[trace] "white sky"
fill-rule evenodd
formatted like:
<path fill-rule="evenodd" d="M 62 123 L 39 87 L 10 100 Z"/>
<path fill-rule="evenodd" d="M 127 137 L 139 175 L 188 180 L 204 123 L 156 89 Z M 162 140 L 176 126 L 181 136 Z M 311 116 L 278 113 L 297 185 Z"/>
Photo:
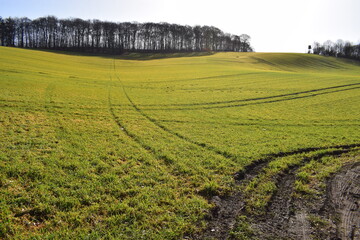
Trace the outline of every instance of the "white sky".
<path fill-rule="evenodd" d="M 315 41 L 323 42 L 327 40 L 335 41 L 339 39 L 348 40 L 355 43 L 360 42 L 360 0 L 246 0 L 130 0 L 0 0 L 0 16 L 5 17 L 28 17 L 32 19 L 49 15 L 54 15 L 60 18 L 75 17 L 86 19 L 93 19 L 108 20 L 116 22 L 132 21 L 143 22 L 165 22 L 192 25 L 211 25 L 233 34 L 240 34 L 245 33 L 251 36 L 251 43 L 257 52 L 307 52 L 307 46 Z"/>

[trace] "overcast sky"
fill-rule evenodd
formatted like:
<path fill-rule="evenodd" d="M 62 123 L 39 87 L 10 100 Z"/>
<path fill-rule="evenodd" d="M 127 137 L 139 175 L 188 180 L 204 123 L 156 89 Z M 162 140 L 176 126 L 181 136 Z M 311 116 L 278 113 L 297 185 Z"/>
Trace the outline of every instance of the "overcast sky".
<path fill-rule="evenodd" d="M 251 43 L 257 52 L 306 52 L 307 46 L 315 41 L 323 42 L 327 40 L 335 41 L 339 39 L 348 40 L 355 43 L 360 42 L 360 0 L 222 0 L 98 0 L 0 0 L 0 17 L 28 17 L 32 19 L 49 15 L 53 15 L 60 18 L 77 17 L 85 19 L 93 19 L 108 20 L 116 22 L 132 21 L 143 22 L 165 22 L 192 25 L 211 25 L 219 28 L 225 32 L 239 35 L 245 33 L 251 36 Z"/>

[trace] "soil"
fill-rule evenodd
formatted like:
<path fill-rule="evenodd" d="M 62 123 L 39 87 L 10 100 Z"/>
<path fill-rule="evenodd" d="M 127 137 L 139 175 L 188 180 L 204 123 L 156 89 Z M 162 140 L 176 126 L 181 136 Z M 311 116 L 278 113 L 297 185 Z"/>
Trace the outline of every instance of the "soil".
<path fill-rule="evenodd" d="M 349 166 L 339 173 L 330 181 L 329 188 L 327 192 L 328 201 L 326 205 L 335 210 L 332 214 L 336 215 L 338 217 L 337 222 L 337 237 L 341 239 L 360 239 L 360 170 L 360 163 L 356 163 L 351 166 Z"/>
<path fill-rule="evenodd" d="M 233 195 L 225 197 L 215 196 L 210 199 L 215 207 L 209 212 L 207 220 L 208 222 L 207 229 L 199 235 L 190 237 L 193 239 L 233 239 L 230 233 L 236 224 L 236 220 L 238 216 L 245 215 L 248 222 L 253 230 L 253 234 L 250 239 L 298 239 L 305 240 L 309 239 L 350 240 L 360 240 L 360 166 L 359 157 L 356 157 L 355 163 L 349 164 L 344 167 L 327 181 L 327 187 L 326 191 L 315 199 L 305 199 L 294 198 L 294 186 L 296 170 L 301 166 L 294 167 L 285 174 L 279 175 L 277 179 L 278 190 L 273 196 L 269 204 L 265 215 L 257 216 L 252 216 L 246 213 L 244 209 L 245 205 L 244 197 L 240 191 L 234 193 Z M 272 159 L 268 161 L 260 161 L 256 166 L 252 166 L 239 175 L 235 176 L 237 184 L 243 184 L 249 181 L 257 175 Z"/>
<path fill-rule="evenodd" d="M 210 202 L 214 204 L 215 206 L 208 215 L 207 219 L 208 221 L 207 229 L 200 235 L 192 237 L 195 239 L 228 239 L 230 235 L 230 231 L 235 227 L 237 216 L 243 215 L 244 211 L 245 204 L 244 198 L 241 192 L 237 191 L 230 196 L 223 197 L 215 196 L 210 199 Z M 237 186 L 250 181 L 259 174 L 262 169 L 267 165 L 268 161 L 262 159 L 253 164 L 248 166 L 245 171 L 241 172 L 235 173 L 234 178 Z"/>

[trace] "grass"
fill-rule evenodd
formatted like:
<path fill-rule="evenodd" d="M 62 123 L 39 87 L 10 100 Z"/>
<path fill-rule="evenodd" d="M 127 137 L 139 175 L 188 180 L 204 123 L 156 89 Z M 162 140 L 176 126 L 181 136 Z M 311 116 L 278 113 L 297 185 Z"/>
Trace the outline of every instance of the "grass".
<path fill-rule="evenodd" d="M 245 217 L 247 216 L 239 216 L 236 221 L 235 227 L 234 228 L 230 233 L 230 239 L 243 240 L 256 240 L 259 239 L 255 237 L 255 233 L 253 229 L 251 227 L 250 221 Z"/>
<path fill-rule="evenodd" d="M 328 156 L 316 161 L 311 161 L 299 169 L 296 175 L 295 188 L 296 193 L 294 197 L 311 198 L 315 198 L 326 190 L 326 180 L 333 174 L 340 170 L 344 165 L 352 163 L 359 162 L 359 158 L 358 153 L 359 149 L 357 149 L 340 157 L 338 156 Z"/>
<path fill-rule="evenodd" d="M 205 212 L 211 207 L 206 198 L 215 194 L 228 194 L 233 188 L 233 174 L 252 162 L 273 154 L 308 148 L 332 149 L 333 146 L 359 144 L 360 134 L 360 69 L 359 64 L 345 60 L 301 54 L 225 53 L 197 56 L 170 54 L 170 57 L 133 54 L 119 58 L 78 55 L 0 47 L 0 163 L 1 207 L 0 238 L 11 239 L 62 238 L 113 239 L 178 239 L 202 230 Z M 297 158 L 285 157 L 270 165 L 271 170 L 259 178 L 261 193 L 270 193 L 275 189 L 266 179 L 298 162 Z"/>

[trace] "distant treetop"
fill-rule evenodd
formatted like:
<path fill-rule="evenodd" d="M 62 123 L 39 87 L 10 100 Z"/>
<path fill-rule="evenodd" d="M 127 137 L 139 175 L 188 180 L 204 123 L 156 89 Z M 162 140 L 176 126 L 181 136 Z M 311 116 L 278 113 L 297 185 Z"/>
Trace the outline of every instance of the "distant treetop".
<path fill-rule="evenodd" d="M 48 16 L 31 20 L 27 18 L 11 18 L 2 19 L 0 16 L 0 45 L 5 46 L 12 46 L 30 48 L 55 49 L 114 53 L 120 53 L 129 51 L 160 52 L 201 51 L 222 51 L 251 52 L 253 49 L 250 44 L 250 36 L 245 34 L 239 35 L 228 34 L 213 26 L 187 26 L 165 23 L 146 23 L 126 22 L 118 23 L 96 20 L 84 20 L 79 18 L 63 19 L 59 19 L 53 16 Z"/>
<path fill-rule="evenodd" d="M 331 56 L 348 58 L 360 60 L 360 43 L 358 44 L 354 44 L 348 41 L 344 41 L 340 39 L 335 42 L 335 43 L 329 40 L 325 41 L 322 45 L 318 42 L 314 42 L 312 48 L 313 46 L 313 53 L 316 54 L 327 56 Z"/>

